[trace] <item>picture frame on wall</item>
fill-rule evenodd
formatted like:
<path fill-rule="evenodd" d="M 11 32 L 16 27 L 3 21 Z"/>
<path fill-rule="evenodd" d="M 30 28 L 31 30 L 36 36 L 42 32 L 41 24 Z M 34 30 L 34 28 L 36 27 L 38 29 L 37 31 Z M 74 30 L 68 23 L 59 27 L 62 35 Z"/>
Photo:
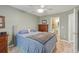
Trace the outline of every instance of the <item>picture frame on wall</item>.
<path fill-rule="evenodd" d="M 47 20 L 42 20 L 42 24 L 47 24 Z"/>
<path fill-rule="evenodd" d="M 0 16 L 0 28 L 5 28 L 5 17 L 4 16 Z"/>

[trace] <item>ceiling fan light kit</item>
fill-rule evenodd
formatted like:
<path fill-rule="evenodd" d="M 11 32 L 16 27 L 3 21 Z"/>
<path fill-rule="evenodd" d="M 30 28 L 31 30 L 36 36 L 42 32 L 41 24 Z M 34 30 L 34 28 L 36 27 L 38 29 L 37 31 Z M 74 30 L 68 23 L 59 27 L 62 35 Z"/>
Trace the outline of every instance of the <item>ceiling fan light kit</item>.
<path fill-rule="evenodd" d="M 39 13 L 43 13 L 44 11 L 44 9 L 37 9 L 38 14 Z"/>
<path fill-rule="evenodd" d="M 45 11 L 44 8 L 45 6 L 44 5 L 40 5 L 40 8 L 38 9 L 37 10 L 38 13 L 43 13 Z"/>

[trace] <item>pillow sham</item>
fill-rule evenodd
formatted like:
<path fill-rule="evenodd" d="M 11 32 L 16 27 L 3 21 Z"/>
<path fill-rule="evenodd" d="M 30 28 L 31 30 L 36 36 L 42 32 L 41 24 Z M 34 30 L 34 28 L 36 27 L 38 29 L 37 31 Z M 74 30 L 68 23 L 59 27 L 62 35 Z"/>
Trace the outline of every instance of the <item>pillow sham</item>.
<path fill-rule="evenodd" d="M 37 32 L 37 30 L 35 29 L 30 29 L 30 32 Z"/>
<path fill-rule="evenodd" d="M 27 30 L 23 30 L 19 31 L 19 34 L 28 34 L 30 32 Z"/>

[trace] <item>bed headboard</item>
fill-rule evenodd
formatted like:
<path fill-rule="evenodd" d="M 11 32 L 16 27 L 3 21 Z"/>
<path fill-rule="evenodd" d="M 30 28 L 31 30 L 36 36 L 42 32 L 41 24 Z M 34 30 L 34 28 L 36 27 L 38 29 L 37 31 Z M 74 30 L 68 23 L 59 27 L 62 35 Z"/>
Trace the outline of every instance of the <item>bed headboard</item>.
<path fill-rule="evenodd" d="M 20 31 L 21 30 L 27 29 L 27 27 L 25 26 L 16 26 L 18 25 L 14 26 L 15 31 L 14 29 L 15 33 L 16 33 Z"/>
<path fill-rule="evenodd" d="M 26 30 L 27 29 L 30 33 L 30 29 L 34 29 L 38 30 L 34 27 L 32 27 L 24 25 L 14 25 L 14 32 L 15 34 L 19 32 L 21 30 Z"/>

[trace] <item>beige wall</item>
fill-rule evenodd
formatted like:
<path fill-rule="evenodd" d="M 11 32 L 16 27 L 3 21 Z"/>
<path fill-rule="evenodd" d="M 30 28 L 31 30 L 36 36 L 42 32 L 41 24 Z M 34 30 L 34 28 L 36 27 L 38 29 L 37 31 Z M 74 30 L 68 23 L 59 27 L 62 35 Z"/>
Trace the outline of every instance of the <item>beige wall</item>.
<path fill-rule="evenodd" d="M 5 31 L 7 31 L 9 36 L 9 42 L 11 40 L 12 32 L 12 26 L 14 26 L 12 25 L 21 27 L 26 26 L 28 28 L 37 28 L 38 21 L 39 17 L 36 16 L 28 13 L 26 13 L 17 9 L 13 8 L 9 6 L 0 6 L 0 16 L 5 16 L 5 28 L 1 29 L 0 27 L 0 32 Z"/>

